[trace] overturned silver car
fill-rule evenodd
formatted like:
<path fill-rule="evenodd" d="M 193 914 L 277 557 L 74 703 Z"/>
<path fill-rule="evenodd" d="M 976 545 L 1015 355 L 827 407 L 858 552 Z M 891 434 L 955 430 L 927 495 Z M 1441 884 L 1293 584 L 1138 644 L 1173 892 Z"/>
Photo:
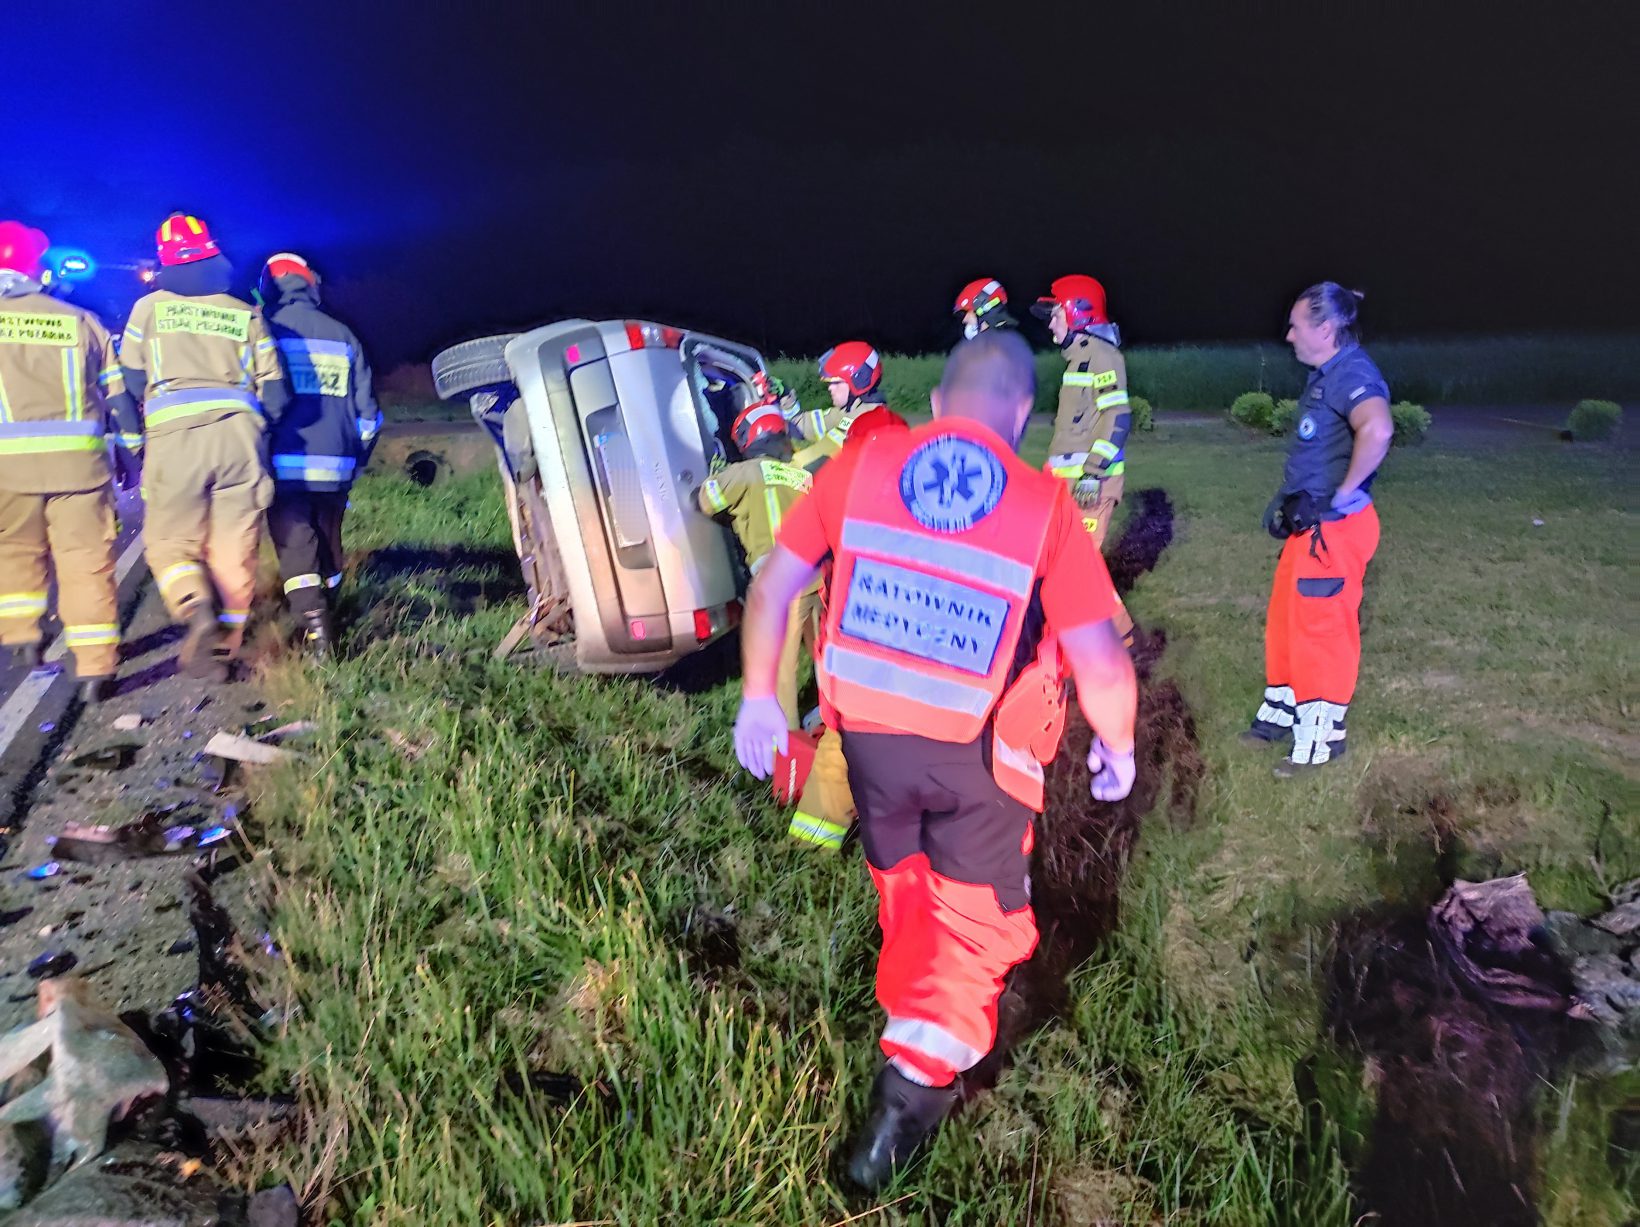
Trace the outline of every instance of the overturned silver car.
<path fill-rule="evenodd" d="M 663 670 L 722 637 L 738 621 L 746 577 L 744 563 L 731 531 L 697 511 L 692 495 L 716 467 L 734 455 L 729 426 L 756 395 L 753 378 L 766 370 L 762 356 L 748 346 L 649 322 L 569 320 L 515 335 L 482 338 L 451 347 L 434 358 L 433 372 L 440 397 L 466 399 L 496 444 L 517 549 L 529 593 L 530 608 L 497 650 L 500 655 L 529 646 L 554 663 L 603 674 Z"/>

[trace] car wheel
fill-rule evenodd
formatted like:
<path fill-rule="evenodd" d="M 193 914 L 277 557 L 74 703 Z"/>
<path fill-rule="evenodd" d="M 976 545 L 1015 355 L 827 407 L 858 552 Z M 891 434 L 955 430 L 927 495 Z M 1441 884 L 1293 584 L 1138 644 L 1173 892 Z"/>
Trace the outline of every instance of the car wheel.
<path fill-rule="evenodd" d="M 482 388 L 511 382 L 513 378 L 504 358 L 505 347 L 517 334 L 507 334 L 475 339 L 452 346 L 442 351 L 433 358 L 431 365 L 437 394 L 444 399 L 455 399 Z"/>

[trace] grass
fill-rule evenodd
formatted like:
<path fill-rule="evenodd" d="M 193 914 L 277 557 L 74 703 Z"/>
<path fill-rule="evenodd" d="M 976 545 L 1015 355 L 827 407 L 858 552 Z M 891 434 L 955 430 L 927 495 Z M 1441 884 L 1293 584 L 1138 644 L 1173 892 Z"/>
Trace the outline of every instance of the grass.
<path fill-rule="evenodd" d="M 1129 507 L 1147 486 L 1165 489 L 1175 516 L 1173 541 L 1129 597 L 1136 618 L 1169 638 L 1159 669 L 1189 703 L 1207 770 L 1193 806 L 1157 804 L 1122 890 L 1122 926 L 1072 978 L 1066 1014 L 1028 1039 L 1000 1083 L 943 1133 L 928 1161 L 874 1202 L 837 1183 L 832 1157 L 861 1113 L 874 1059 L 874 899 L 857 855 L 832 859 L 792 845 L 765 790 L 735 769 L 727 732 L 737 696 L 731 681 L 690 694 L 638 680 L 573 678 L 521 670 L 488 658 L 522 604 L 494 479 L 481 473 L 422 490 L 394 476 L 364 479 L 354 493 L 348 658 L 324 671 L 276 666 L 269 685 L 322 726 L 317 760 L 271 777 L 258 807 L 272 854 L 284 972 L 262 990 L 297 1007 L 269 1053 L 268 1082 L 300 1088 L 310 1125 L 272 1164 L 338 1223 L 843 1223 L 1055 1223 L 1348 1224 L 1354 1220 L 1346 1172 L 1360 1158 L 1373 1098 L 1320 1036 L 1324 967 L 1334 926 L 1379 906 L 1426 899 L 1443 854 L 1473 877 L 1525 868 L 1546 906 L 1592 909 L 1605 885 L 1640 872 L 1634 734 L 1633 587 L 1625 551 L 1636 519 L 1619 454 L 1560 448 L 1396 451 L 1378 486 L 1385 540 L 1370 577 L 1364 667 L 1347 763 L 1318 779 L 1278 786 L 1265 759 L 1234 744 L 1261 687 L 1260 615 L 1275 547 L 1257 528 L 1282 449 L 1220 427 L 1160 423 L 1130 454 Z M 1545 1097 L 1543 1221 L 1618 1227 L 1636 1211 L 1603 1137 L 1615 1107 L 1640 1095 L 1640 1085 L 1564 1078 Z M 1308 1128 L 1293 1069 L 1309 1057 L 1345 1071 L 1323 1089 L 1330 1125 Z M 733 927 L 738 958 L 713 939 Z M 1046 449 L 1042 422 L 1026 451 Z"/>

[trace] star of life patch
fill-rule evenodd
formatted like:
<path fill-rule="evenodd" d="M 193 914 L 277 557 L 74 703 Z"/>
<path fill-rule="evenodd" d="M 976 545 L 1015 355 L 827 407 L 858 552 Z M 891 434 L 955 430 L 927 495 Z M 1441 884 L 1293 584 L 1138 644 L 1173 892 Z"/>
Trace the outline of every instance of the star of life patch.
<path fill-rule="evenodd" d="M 939 435 L 920 445 L 902 466 L 899 491 L 907 511 L 923 526 L 942 533 L 963 533 L 987 517 L 995 509 L 1006 486 L 1007 474 L 999 458 L 984 445 L 957 435 Z"/>
<path fill-rule="evenodd" d="M 854 563 L 839 627 L 843 634 L 905 654 L 982 676 L 989 674 L 1009 613 L 1009 600 L 962 584 L 878 560 L 859 558 Z"/>
<path fill-rule="evenodd" d="M 1297 433 L 1300 439 L 1307 441 L 1313 438 L 1317 429 L 1316 423 L 1311 415 L 1305 414 L 1300 421 L 1297 428 Z"/>

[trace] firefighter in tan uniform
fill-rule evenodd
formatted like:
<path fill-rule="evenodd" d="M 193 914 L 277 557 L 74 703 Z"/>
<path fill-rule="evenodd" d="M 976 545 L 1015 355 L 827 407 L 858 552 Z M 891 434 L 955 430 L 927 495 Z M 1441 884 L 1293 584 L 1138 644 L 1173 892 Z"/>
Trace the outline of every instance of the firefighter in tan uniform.
<path fill-rule="evenodd" d="M 805 445 L 797 453 L 794 463 L 812 473 L 841 451 L 853 422 L 862 415 L 884 404 L 881 389 L 882 365 L 879 353 L 865 341 L 847 341 L 829 350 L 820 358 L 819 373 L 832 401 L 830 409 L 804 412 L 797 419 L 797 429 Z"/>
<path fill-rule="evenodd" d="M 791 445 L 778 401 L 771 396 L 748 408 L 732 426 L 734 442 L 744 458 L 723 468 L 700 487 L 695 498 L 700 510 L 710 516 L 728 515 L 754 577 L 771 550 L 784 515 L 810 489 L 811 475 L 791 463 Z M 812 655 L 818 632 L 820 608 L 817 583 L 799 597 L 792 612 L 778 670 L 778 695 L 791 730 L 800 728 L 797 677 L 801 650 L 806 643 Z"/>
<path fill-rule="evenodd" d="M 117 428 L 121 470 L 134 473 L 142 442 L 136 407 L 126 392 L 108 332 L 92 314 L 48 296 L 40 283 L 46 235 L 13 222 L 0 223 L 0 639 L 32 667 L 39 663 L 40 622 L 47 609 L 48 557 L 56 577 L 58 611 L 85 702 L 97 702 L 117 666 L 119 638 L 113 547 L 116 533 L 106 437 L 111 420 Z"/>
<path fill-rule="evenodd" d="M 1108 319 L 1104 287 L 1091 276 L 1071 275 L 1055 279 L 1048 294 L 1039 299 L 1031 312 L 1048 321 L 1051 334 L 1067 360 L 1049 452 L 1048 472 L 1067 481 L 1094 543 L 1102 548 L 1123 492 L 1126 442 L 1131 424 L 1125 362 L 1120 350 L 1120 329 Z M 1132 646 L 1133 622 L 1122 606 L 1115 620 L 1125 642 Z"/>
<path fill-rule="evenodd" d="M 241 641 L 255 585 L 262 519 L 275 490 L 268 472 L 265 438 L 267 424 L 278 419 L 290 399 L 274 341 L 254 308 L 227 292 L 231 269 L 201 220 L 174 213 L 158 230 L 159 289 L 135 303 L 121 342 L 120 357 L 128 385 L 144 402 L 148 452 L 144 485 L 146 557 L 169 612 L 188 628 L 179 657 L 185 673 L 221 681 Z"/>

